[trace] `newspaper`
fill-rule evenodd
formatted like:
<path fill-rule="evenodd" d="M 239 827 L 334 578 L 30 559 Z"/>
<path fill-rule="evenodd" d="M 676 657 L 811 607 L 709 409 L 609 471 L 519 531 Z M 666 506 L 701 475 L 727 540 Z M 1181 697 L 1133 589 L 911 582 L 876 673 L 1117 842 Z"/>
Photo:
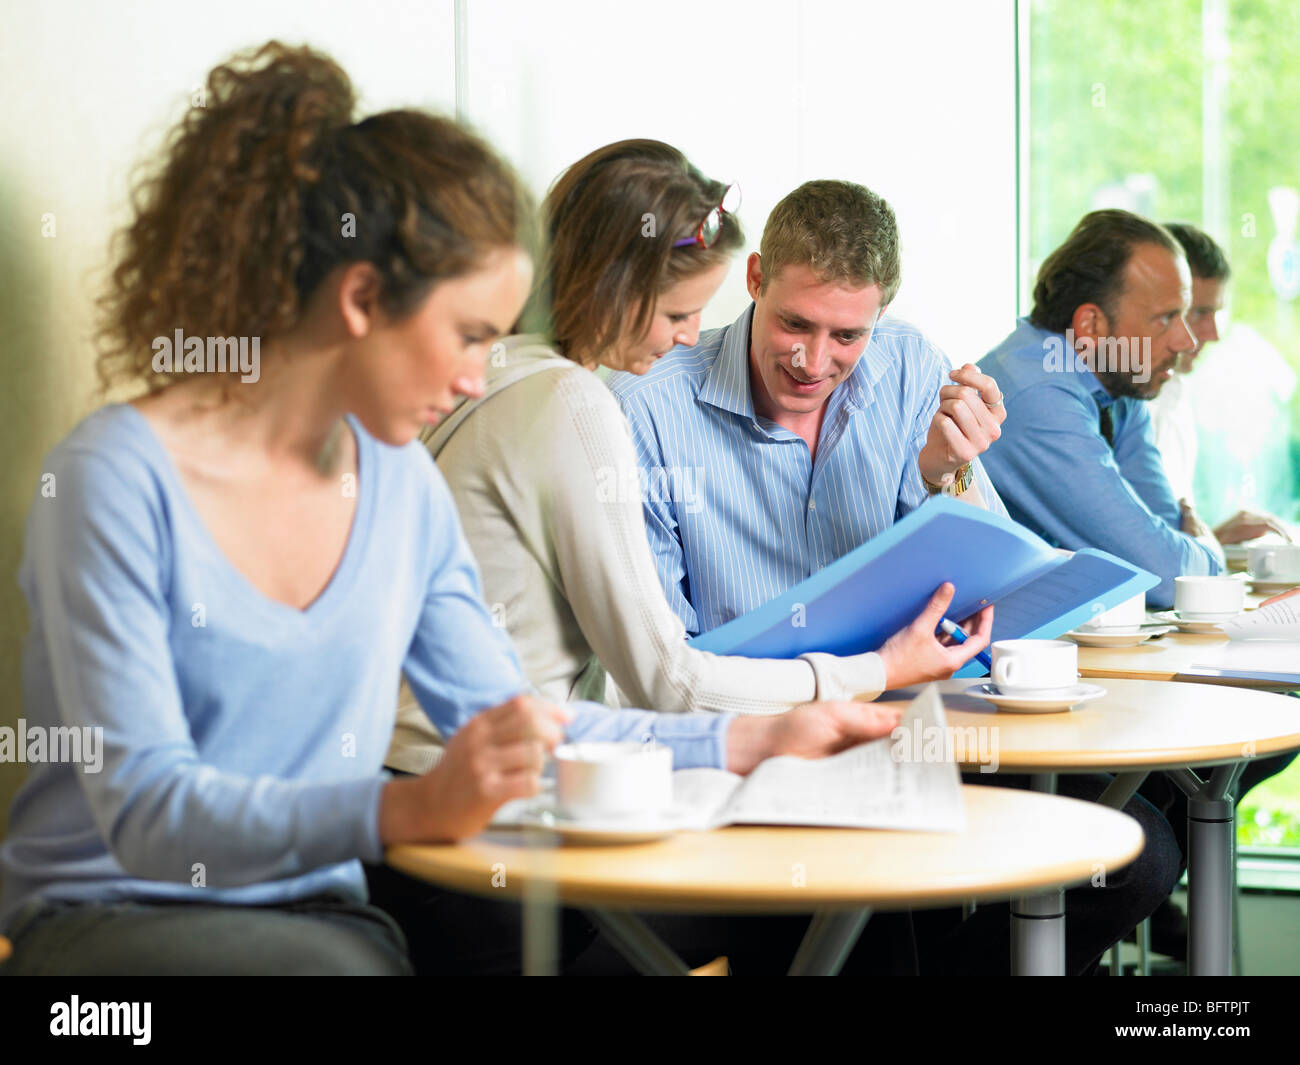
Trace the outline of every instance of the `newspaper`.
<path fill-rule="evenodd" d="M 1244 613 L 1228 621 L 1220 623 L 1220 627 L 1229 639 L 1238 640 L 1252 639 L 1300 641 L 1300 596 L 1293 596 Z"/>
<path fill-rule="evenodd" d="M 891 735 L 818 760 L 786 756 L 767 759 L 746 777 L 718 769 L 685 769 L 674 772 L 674 803 L 663 819 L 682 830 L 706 830 L 733 824 L 819 826 L 949 832 L 965 831 L 966 819 L 961 784 L 938 690 L 930 684 L 908 706 Z M 494 825 L 510 824 L 525 809 L 512 802 L 494 820 Z"/>

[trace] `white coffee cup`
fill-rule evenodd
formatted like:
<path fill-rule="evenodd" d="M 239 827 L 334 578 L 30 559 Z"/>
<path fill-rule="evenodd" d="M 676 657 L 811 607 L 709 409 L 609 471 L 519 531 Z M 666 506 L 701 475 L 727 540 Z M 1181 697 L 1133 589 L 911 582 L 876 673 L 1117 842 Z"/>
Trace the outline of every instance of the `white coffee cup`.
<path fill-rule="evenodd" d="M 1180 576 L 1175 578 L 1175 609 L 1180 618 L 1192 621 L 1213 621 L 1224 620 L 1240 613 L 1245 605 L 1245 584 L 1241 577 L 1236 575 L 1215 576 Z"/>
<path fill-rule="evenodd" d="M 1086 630 L 1120 628 L 1134 628 L 1140 626 L 1145 620 L 1146 612 L 1145 591 L 1107 610 L 1100 612 L 1081 625 L 1080 629 Z"/>
<path fill-rule="evenodd" d="M 555 749 L 557 799 L 561 814 L 575 820 L 596 820 L 658 815 L 667 810 L 673 799 L 673 762 L 671 749 L 666 746 L 633 742 L 579 742 L 561 745 Z"/>
<path fill-rule="evenodd" d="M 1249 548 L 1247 558 L 1247 567 L 1250 575 L 1257 580 L 1283 582 L 1300 582 L 1300 544 L 1273 544 Z"/>
<path fill-rule="evenodd" d="M 1074 686 L 1078 681 L 1077 646 L 1074 642 L 1033 639 L 999 640 L 992 645 L 992 660 L 991 679 L 1001 693 L 1029 698 L 1056 694 L 1062 689 Z"/>

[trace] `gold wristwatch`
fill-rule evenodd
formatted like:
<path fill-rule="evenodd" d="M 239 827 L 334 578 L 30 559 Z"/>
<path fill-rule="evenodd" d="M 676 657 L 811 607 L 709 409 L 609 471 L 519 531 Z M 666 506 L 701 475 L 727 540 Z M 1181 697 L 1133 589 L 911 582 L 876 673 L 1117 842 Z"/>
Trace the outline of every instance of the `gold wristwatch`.
<path fill-rule="evenodd" d="M 922 473 L 922 480 L 931 495 L 959 496 L 968 490 L 973 482 L 973 470 L 971 462 L 967 462 L 956 471 L 952 482 L 945 486 L 933 484 Z"/>

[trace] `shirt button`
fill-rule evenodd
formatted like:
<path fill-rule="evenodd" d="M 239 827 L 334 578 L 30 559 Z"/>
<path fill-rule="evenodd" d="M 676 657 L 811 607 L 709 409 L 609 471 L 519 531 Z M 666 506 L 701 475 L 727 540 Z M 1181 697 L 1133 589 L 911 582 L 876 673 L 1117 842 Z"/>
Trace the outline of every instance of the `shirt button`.
<path fill-rule="evenodd" d="M 816 509 L 816 505 L 815 501 L 810 501 L 809 505 L 809 509 L 815 511 Z"/>

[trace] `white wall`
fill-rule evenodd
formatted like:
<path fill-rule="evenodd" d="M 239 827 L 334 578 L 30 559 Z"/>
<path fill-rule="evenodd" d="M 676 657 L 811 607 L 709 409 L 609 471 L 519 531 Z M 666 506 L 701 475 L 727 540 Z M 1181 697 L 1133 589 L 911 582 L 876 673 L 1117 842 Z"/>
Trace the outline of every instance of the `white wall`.
<path fill-rule="evenodd" d="M 839 0 L 656 0 L 651 4 L 615 4 L 594 0 L 536 3 L 525 0 L 470 0 L 468 27 L 468 117 L 512 158 L 539 193 L 564 167 L 604 143 L 629 137 L 654 137 L 675 144 L 711 177 L 743 184 L 742 219 L 755 249 L 767 214 L 781 197 L 807 179 L 833 177 L 859 181 L 886 197 L 898 213 L 904 258 L 903 283 L 894 310 L 925 328 L 954 359 L 977 359 L 1012 329 L 1015 310 L 1014 6 L 1011 0 L 920 0 L 856 3 Z M 730 321 L 746 304 L 742 270 L 737 264 L 706 315 L 706 326 Z"/>

